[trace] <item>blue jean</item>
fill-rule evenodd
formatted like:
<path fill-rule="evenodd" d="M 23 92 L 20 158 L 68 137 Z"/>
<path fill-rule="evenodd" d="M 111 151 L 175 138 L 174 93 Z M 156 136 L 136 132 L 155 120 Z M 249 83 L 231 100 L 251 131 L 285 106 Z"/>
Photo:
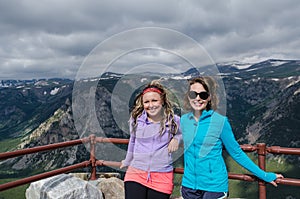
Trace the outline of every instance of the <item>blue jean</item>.
<path fill-rule="evenodd" d="M 213 192 L 198 190 L 193 189 L 182 186 L 181 191 L 182 197 L 185 199 L 226 199 L 228 197 L 228 193 L 226 192 Z"/>

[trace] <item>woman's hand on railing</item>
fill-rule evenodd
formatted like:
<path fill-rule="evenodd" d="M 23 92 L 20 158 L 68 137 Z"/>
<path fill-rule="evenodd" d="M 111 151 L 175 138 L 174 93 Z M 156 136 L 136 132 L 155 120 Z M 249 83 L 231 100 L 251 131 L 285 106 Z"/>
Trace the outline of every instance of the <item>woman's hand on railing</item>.
<path fill-rule="evenodd" d="M 281 174 L 276 174 L 276 178 L 274 181 L 270 182 L 273 186 L 277 187 L 278 186 L 276 182 L 276 179 L 281 178 L 283 178 L 285 177 Z"/>
<path fill-rule="evenodd" d="M 121 161 L 120 169 L 121 169 L 127 166 L 124 165 L 124 160 Z"/>

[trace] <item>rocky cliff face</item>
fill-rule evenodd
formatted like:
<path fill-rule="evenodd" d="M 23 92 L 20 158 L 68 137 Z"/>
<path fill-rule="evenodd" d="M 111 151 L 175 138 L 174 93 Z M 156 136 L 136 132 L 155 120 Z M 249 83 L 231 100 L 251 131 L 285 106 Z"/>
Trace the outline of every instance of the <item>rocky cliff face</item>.
<path fill-rule="evenodd" d="M 299 109 L 300 79 L 299 61 L 268 60 L 268 61 L 256 64 L 248 68 L 238 69 L 232 65 L 219 65 L 226 91 L 227 99 L 227 115 L 231 123 L 236 136 L 240 143 L 251 143 L 264 142 L 268 145 L 278 145 L 286 147 L 300 147 L 299 138 L 300 121 Z M 47 81 L 37 83 L 20 85 L 20 81 L 16 86 L 0 88 L 1 95 L 0 128 L 1 140 L 22 137 L 22 141 L 18 144 L 18 148 L 25 148 L 76 139 L 89 135 L 79 134 L 74 124 L 72 105 L 72 82 L 66 81 L 55 83 Z M 5 161 L 0 166 L 5 170 L 18 170 L 43 168 L 45 170 L 65 166 L 89 159 L 87 149 L 83 146 L 70 147 L 26 156 Z M 112 75 L 108 80 L 101 81 L 96 88 L 95 101 L 95 106 L 97 120 L 102 129 L 105 137 L 129 137 L 120 128 L 114 119 L 111 107 L 111 94 L 115 84 L 119 79 Z M 124 104 L 123 99 L 119 98 L 112 101 L 127 110 L 129 104 Z M 81 100 L 85 99 L 90 91 L 86 93 L 80 93 Z M 173 79 L 174 82 L 181 81 L 179 78 Z M 90 125 L 82 123 L 82 128 Z M 88 85 L 88 81 L 82 83 Z"/>
<path fill-rule="evenodd" d="M 33 130 L 22 137 L 21 142 L 15 149 L 19 149 L 28 148 L 77 139 L 88 136 L 92 133 L 87 131 L 87 134 L 82 134 L 75 128 L 72 108 L 71 97 L 72 93 L 65 89 L 63 96 L 66 96 L 64 103 L 60 103 L 60 95 L 52 101 L 56 103 L 54 107 L 47 107 L 53 111 L 53 114 Z M 89 159 L 89 148 L 87 148 L 83 145 L 78 145 L 76 146 L 68 147 L 54 150 L 31 154 L 11 159 L 1 162 L 0 166 L 5 170 L 13 170 L 17 173 L 26 170 L 32 171 L 41 169 L 47 171 L 52 169 L 59 168 L 81 162 Z M 98 121 L 105 134 L 100 134 L 95 130 L 96 135 L 104 137 L 125 137 L 120 134 L 120 130 L 114 121 L 111 111 L 110 102 L 111 104 L 110 98 L 111 94 L 106 87 L 99 85 L 95 96 L 95 107 Z M 103 151 L 103 147 L 97 147 L 96 153 L 103 154 L 103 159 L 109 159 L 110 154 L 104 154 Z M 88 97 L 84 93 L 80 93 L 82 98 Z M 35 97 L 39 100 L 39 95 Z M 58 109 L 54 108 L 60 105 Z M 88 121 L 85 125 L 89 125 Z M 34 116 L 38 117 L 39 115 Z"/>
<path fill-rule="evenodd" d="M 26 148 L 30 148 L 49 144 L 62 142 L 72 140 L 79 139 L 79 137 L 73 123 L 71 107 L 70 101 L 71 100 L 67 99 L 65 105 L 60 108 L 49 118 L 44 122 L 30 134 L 24 137 L 21 142 L 18 146 L 19 149 Z M 35 170 L 43 168 L 45 171 L 53 169 L 74 164 L 80 162 L 84 157 L 86 161 L 89 157 L 84 145 L 78 145 L 76 146 L 63 148 L 50 151 L 35 153 L 16 158 L 3 162 L 3 165 L 9 165 L 14 170 L 22 170 L 26 169 Z"/>
<path fill-rule="evenodd" d="M 68 80 L 64 80 L 50 79 L 52 80 L 18 81 L 3 81 L 0 85 L 0 141 L 9 138 L 14 138 L 23 137 L 33 132 L 37 127 L 51 116 L 58 109 L 64 104 L 67 98 L 70 98 L 72 90 L 72 81 Z"/>
<path fill-rule="evenodd" d="M 291 77 L 279 79 L 269 78 L 260 78 L 248 80 L 234 80 L 231 78 L 225 79 L 225 84 L 227 84 L 228 104 L 228 114 L 232 121 L 232 123 L 237 134 L 243 140 L 248 143 L 265 142 L 269 145 L 279 145 L 287 147 L 295 147 L 297 144 L 298 148 L 300 143 L 290 142 L 299 140 L 299 134 L 297 133 L 299 126 L 299 93 L 300 78 L 296 76 L 297 77 Z"/>

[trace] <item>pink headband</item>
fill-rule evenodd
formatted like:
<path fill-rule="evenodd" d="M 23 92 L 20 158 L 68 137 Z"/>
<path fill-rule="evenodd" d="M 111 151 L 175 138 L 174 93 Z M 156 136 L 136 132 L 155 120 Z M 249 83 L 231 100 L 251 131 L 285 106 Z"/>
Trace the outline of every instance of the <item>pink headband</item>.
<path fill-rule="evenodd" d="M 143 91 L 143 95 L 148 92 L 156 92 L 160 94 L 162 94 L 162 93 L 158 88 L 150 87 L 152 88 L 148 88 Z"/>

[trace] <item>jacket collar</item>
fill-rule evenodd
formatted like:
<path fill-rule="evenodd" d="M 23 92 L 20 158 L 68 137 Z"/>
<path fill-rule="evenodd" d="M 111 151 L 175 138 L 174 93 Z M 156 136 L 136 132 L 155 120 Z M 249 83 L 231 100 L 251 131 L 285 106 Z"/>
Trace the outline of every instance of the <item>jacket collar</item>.
<path fill-rule="evenodd" d="M 144 122 L 144 123 L 148 122 L 147 114 L 145 110 L 144 109 L 142 113 L 137 119 L 137 121 Z"/>
<path fill-rule="evenodd" d="M 201 119 L 202 119 L 212 116 L 212 115 L 214 112 L 214 110 L 208 110 L 210 111 L 204 110 L 201 115 L 200 118 Z M 188 118 L 191 120 L 192 119 L 194 119 L 194 115 L 193 112 L 189 112 L 188 114 Z"/>

